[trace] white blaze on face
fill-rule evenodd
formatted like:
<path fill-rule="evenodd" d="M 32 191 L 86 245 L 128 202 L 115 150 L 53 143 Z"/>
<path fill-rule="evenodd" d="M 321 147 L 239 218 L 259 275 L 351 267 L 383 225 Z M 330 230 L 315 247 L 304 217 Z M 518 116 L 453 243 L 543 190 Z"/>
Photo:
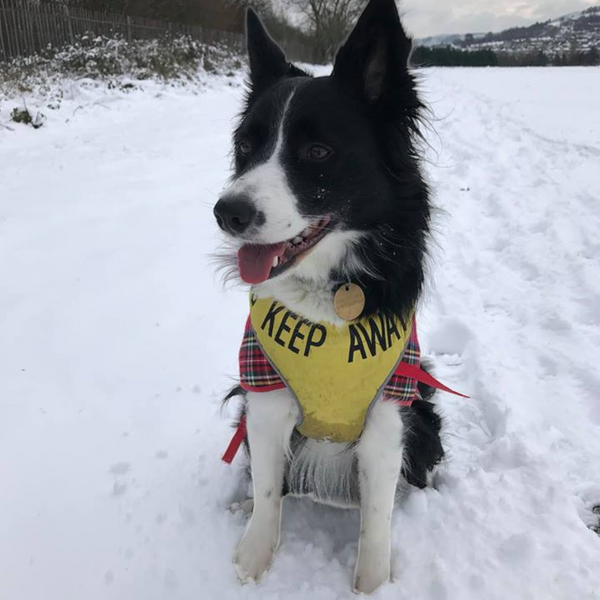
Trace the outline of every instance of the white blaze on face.
<path fill-rule="evenodd" d="M 277 139 L 272 153 L 266 161 L 240 176 L 225 190 L 225 194 L 230 195 L 240 194 L 249 198 L 254 204 L 257 210 L 264 214 L 265 222 L 253 236 L 252 241 L 258 244 L 270 244 L 280 242 L 297 235 L 310 225 L 310 221 L 301 215 L 298 209 L 298 202 L 288 184 L 286 175 L 281 160 L 282 149 L 285 142 L 284 126 L 286 117 L 294 92 L 293 90 L 287 99 L 279 116 L 279 122 L 277 130 Z"/>

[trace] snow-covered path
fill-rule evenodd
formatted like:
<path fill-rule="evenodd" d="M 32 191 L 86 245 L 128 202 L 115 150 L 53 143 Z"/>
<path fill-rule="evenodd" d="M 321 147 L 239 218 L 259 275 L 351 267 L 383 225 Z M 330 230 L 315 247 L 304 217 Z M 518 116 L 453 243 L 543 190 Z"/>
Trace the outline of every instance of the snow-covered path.
<path fill-rule="evenodd" d="M 236 355 L 247 307 L 243 289 L 222 291 L 208 257 L 219 240 L 210 210 L 227 175 L 230 129 L 243 91 L 218 80 L 199 96 L 185 89 L 97 97 L 82 89 L 41 129 L 0 130 L 0 600 L 316 599 L 351 598 L 350 583 L 358 532 L 358 512 L 318 508 L 308 502 L 286 501 L 282 547 L 262 586 L 239 586 L 229 561 L 246 519 L 226 511 L 230 500 L 240 495 L 237 476 L 242 460 L 227 468 L 219 458 L 230 437 L 227 412 L 220 414 L 220 400 L 236 371 Z M 600 155 L 599 69 L 428 70 L 424 89 L 437 116 L 429 169 L 443 213 L 437 217 L 432 279 L 419 319 L 424 350 L 434 355 L 439 377 L 473 397 L 466 401 L 440 394 L 437 398 L 447 418 L 449 461 L 433 489 L 413 492 L 395 513 L 393 582 L 378 592 L 379 599 L 468 600 L 600 600 L 600 538 L 587 527 L 595 522 L 591 507 L 600 503 L 600 191 L 597 172 Z"/>

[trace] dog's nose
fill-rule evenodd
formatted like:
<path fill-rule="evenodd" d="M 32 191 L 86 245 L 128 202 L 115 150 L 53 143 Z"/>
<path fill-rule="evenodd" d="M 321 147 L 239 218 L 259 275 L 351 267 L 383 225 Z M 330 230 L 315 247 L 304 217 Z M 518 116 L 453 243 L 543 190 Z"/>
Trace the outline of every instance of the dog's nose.
<path fill-rule="evenodd" d="M 252 223 L 257 213 L 253 204 L 246 197 L 232 196 L 225 196 L 218 201 L 214 208 L 214 214 L 220 228 L 233 235 L 238 235 L 244 232 Z"/>

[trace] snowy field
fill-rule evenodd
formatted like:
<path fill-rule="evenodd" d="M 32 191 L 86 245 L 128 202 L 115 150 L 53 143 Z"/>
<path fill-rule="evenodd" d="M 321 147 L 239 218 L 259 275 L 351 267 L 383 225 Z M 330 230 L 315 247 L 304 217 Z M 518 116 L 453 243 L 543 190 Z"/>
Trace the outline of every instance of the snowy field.
<path fill-rule="evenodd" d="M 209 259 L 219 239 L 211 210 L 227 174 L 230 130 L 243 93 L 238 79 L 214 79 L 203 92 L 155 87 L 126 94 L 73 85 L 60 111 L 47 111 L 47 123 L 40 131 L 17 125 L 0 128 L 0 600 L 109 600 L 348 599 L 359 527 L 358 512 L 319 508 L 307 501 L 286 501 L 281 549 L 262 586 L 240 586 L 230 563 L 245 524 L 245 516 L 228 512 L 228 503 L 245 493 L 238 485 L 241 457 L 229 468 L 219 459 L 230 438 L 229 412 L 220 413 L 220 400 L 232 381 L 247 305 L 243 288 L 223 291 Z M 375 596 L 385 600 L 600 600 L 600 538 L 587 527 L 598 521 L 591 508 L 600 503 L 600 181 L 600 69 L 427 70 L 424 87 L 436 116 L 428 166 L 439 208 L 429 287 L 420 314 L 423 349 L 434 357 L 439 378 L 473 397 L 466 401 L 440 393 L 436 399 L 447 419 L 448 462 L 432 490 L 414 491 L 395 512 L 393 580 Z M 6 125 L 10 102 L 0 105 L 0 122 Z"/>

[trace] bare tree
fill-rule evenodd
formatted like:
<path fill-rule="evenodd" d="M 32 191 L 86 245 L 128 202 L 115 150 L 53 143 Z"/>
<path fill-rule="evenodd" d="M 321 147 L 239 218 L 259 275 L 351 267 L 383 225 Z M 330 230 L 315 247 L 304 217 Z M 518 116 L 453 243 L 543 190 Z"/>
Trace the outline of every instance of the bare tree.
<path fill-rule="evenodd" d="M 302 56 L 302 60 L 308 62 L 315 62 L 314 51 L 314 42 L 312 34 L 307 33 L 304 29 L 290 22 L 286 11 L 287 3 L 280 0 L 219 0 L 241 9 L 243 13 L 247 7 L 253 8 L 260 16 L 270 34 L 283 48 L 289 58 Z"/>
<path fill-rule="evenodd" d="M 332 59 L 338 46 L 348 34 L 357 18 L 366 4 L 366 0 L 288 0 L 289 4 L 301 12 L 305 17 L 315 44 L 315 58 L 317 62 L 326 62 Z"/>

